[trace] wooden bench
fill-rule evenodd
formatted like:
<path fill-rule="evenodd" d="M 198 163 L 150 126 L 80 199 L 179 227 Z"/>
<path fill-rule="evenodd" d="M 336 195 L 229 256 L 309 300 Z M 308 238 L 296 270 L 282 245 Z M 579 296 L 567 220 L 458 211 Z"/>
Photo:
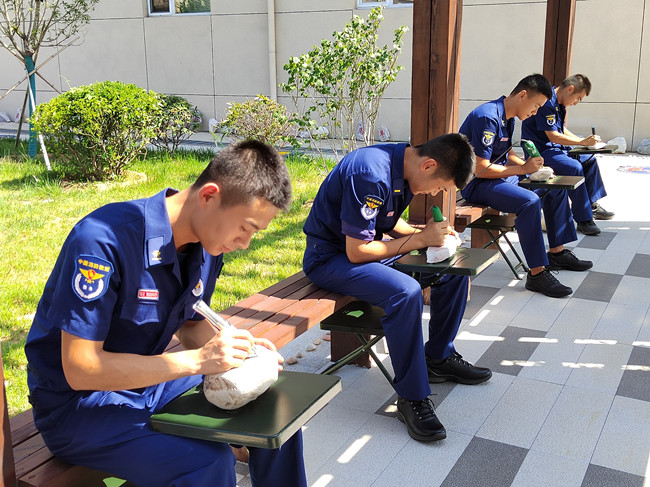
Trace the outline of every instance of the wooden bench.
<path fill-rule="evenodd" d="M 473 222 L 487 214 L 499 214 L 500 212 L 490 207 L 484 205 L 468 203 L 461 195 L 457 189 L 456 194 L 456 202 L 454 224 L 454 228 L 457 232 L 461 233 Z M 490 240 L 489 234 L 483 230 L 477 229 L 471 229 L 471 248 L 483 248 Z"/>
<path fill-rule="evenodd" d="M 258 293 L 251 296 L 220 312 L 225 317 L 235 326 L 249 330 L 254 336 L 267 338 L 279 348 L 285 345 L 349 302 L 352 298 L 324 290 L 310 282 L 303 272 L 299 272 Z M 2 418 L 2 478 L 6 487 L 35 487 L 39 486 L 56 487 L 126 487 L 132 485 L 106 473 L 95 471 L 84 467 L 71 465 L 56 458 L 50 453 L 33 423 L 32 411 L 28 410 L 9 419 L 2 374 L 2 408 L 4 412 Z M 168 347 L 167 351 L 180 350 L 181 344 L 175 339 Z"/>

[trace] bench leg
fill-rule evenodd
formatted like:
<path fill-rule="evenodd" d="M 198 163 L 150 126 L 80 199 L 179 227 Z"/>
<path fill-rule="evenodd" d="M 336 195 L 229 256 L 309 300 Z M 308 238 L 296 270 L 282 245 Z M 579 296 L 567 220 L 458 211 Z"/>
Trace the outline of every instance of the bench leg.
<path fill-rule="evenodd" d="M 331 331 L 331 361 L 336 362 L 358 348 L 358 340 L 353 333 L 350 333 Z M 363 353 L 354 360 L 349 363 L 368 368 L 371 366 L 371 360 L 368 353 Z M 369 339 L 369 335 L 365 335 L 365 339 Z"/>
<path fill-rule="evenodd" d="M 321 373 L 325 375 L 329 375 L 335 372 L 345 365 L 353 363 L 358 357 L 363 356 L 367 357 L 369 353 L 383 374 L 392 385 L 394 383 L 391 375 L 377 356 L 371 347 L 383 339 L 383 335 L 378 335 L 369 340 L 367 335 L 356 334 L 357 338 L 361 342 L 362 346 L 358 346 L 353 350 L 343 357 L 339 359 Z"/>

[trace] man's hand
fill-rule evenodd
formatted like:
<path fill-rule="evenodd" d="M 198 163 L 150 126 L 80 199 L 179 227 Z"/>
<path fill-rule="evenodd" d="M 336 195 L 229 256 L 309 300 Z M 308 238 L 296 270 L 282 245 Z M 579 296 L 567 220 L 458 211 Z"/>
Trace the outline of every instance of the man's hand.
<path fill-rule="evenodd" d="M 232 368 L 241 366 L 246 358 L 252 353 L 252 349 L 256 341 L 248 331 L 235 328 L 224 328 L 199 350 L 200 373 L 205 374 L 214 374 L 224 372 Z M 259 343 L 269 349 L 268 344 L 274 349 L 273 345 L 265 339 Z"/>
<path fill-rule="evenodd" d="M 601 141 L 601 140 L 600 136 L 596 135 L 592 135 L 590 136 L 585 138 L 580 141 L 579 144 L 583 146 L 592 146 Z"/>
<path fill-rule="evenodd" d="M 276 352 L 278 359 L 278 370 L 282 370 L 282 365 L 280 365 L 284 362 L 284 358 L 278 353 L 276 348 L 274 344 L 270 341 L 266 339 L 260 338 L 255 338 L 254 340 L 256 345 L 259 345 L 264 347 L 272 351 Z"/>
<path fill-rule="evenodd" d="M 537 171 L 542 167 L 544 163 L 544 159 L 541 157 L 533 157 L 528 159 L 522 167 L 524 174 L 531 174 Z"/>
<path fill-rule="evenodd" d="M 436 222 L 432 219 L 427 222 L 426 225 L 418 235 L 424 244 L 425 247 L 439 247 L 443 245 L 445 236 L 449 233 L 449 226 L 447 221 Z"/>

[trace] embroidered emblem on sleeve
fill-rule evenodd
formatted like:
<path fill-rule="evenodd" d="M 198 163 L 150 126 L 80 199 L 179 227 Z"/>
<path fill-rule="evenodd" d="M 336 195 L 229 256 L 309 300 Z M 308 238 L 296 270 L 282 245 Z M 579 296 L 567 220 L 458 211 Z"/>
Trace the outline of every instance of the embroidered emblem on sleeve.
<path fill-rule="evenodd" d="M 492 145 L 494 141 L 495 133 L 491 131 L 485 130 L 483 131 L 482 142 L 484 146 L 488 147 Z"/>
<path fill-rule="evenodd" d="M 198 283 L 197 284 L 192 291 L 192 293 L 195 297 L 199 297 L 203 295 L 204 289 L 202 279 L 199 279 Z"/>
<path fill-rule="evenodd" d="M 379 208 L 384 204 L 383 200 L 375 196 L 368 195 L 365 198 L 364 204 L 361 209 L 361 213 L 364 219 L 370 220 L 376 217 L 379 211 Z"/>
<path fill-rule="evenodd" d="M 104 295 L 108 289 L 110 278 L 113 271 L 113 267 L 111 263 L 101 258 L 94 256 L 81 254 L 77 258 L 75 262 L 76 267 L 72 282 L 72 286 L 75 293 L 82 301 L 87 302 L 95 300 Z"/>
<path fill-rule="evenodd" d="M 556 117 L 555 119 L 555 114 L 550 114 L 552 115 L 546 115 L 546 120 L 548 125 L 551 126 L 555 125 L 555 123 Z"/>

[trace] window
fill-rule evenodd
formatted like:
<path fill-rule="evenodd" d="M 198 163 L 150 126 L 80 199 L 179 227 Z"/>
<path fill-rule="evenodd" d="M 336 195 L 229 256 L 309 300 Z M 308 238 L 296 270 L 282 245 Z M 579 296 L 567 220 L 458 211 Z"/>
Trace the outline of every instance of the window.
<path fill-rule="evenodd" d="M 197 13 L 210 13 L 210 0 L 148 0 L 150 15 L 190 14 Z"/>
<path fill-rule="evenodd" d="M 366 8 L 371 8 L 376 6 L 397 7 L 413 7 L 413 0 L 357 0 L 357 7 L 361 9 Z"/>

